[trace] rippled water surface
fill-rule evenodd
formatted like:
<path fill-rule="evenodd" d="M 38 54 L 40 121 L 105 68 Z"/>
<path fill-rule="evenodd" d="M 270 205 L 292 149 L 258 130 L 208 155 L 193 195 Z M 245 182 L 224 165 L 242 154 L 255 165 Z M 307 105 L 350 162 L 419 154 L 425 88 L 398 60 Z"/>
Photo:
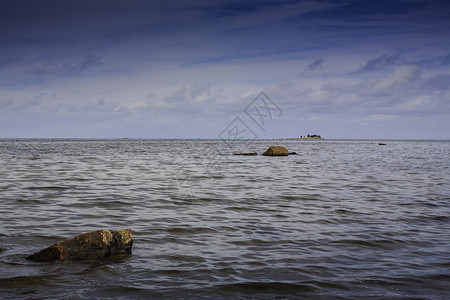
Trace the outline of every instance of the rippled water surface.
<path fill-rule="evenodd" d="M 203 298 L 226 299 L 448 299 L 450 292 L 450 141 L 385 141 L 385 146 L 378 145 L 378 141 L 331 140 L 315 141 L 243 141 L 230 146 L 236 149 L 261 153 L 272 144 L 282 145 L 299 154 L 286 157 L 231 156 L 226 142 L 209 140 L 0 140 L 0 299 L 194 299 Z M 133 254 L 100 261 L 38 263 L 27 261 L 25 257 L 60 240 L 93 230 L 131 228 L 134 236 Z"/>

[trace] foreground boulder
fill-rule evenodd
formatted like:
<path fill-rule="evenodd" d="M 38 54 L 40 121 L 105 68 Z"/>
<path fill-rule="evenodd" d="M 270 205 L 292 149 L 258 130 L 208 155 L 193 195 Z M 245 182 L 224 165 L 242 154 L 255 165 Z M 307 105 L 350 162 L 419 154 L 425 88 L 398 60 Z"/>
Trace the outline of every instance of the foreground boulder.
<path fill-rule="evenodd" d="M 131 254 L 133 239 L 130 228 L 116 231 L 100 230 L 87 233 L 81 234 L 71 239 L 64 240 L 55 244 L 52 246 L 42 250 L 27 257 L 28 259 L 36 261 L 67 260 L 75 260 L 100 259 L 119 254 Z"/>
<path fill-rule="evenodd" d="M 261 155 L 268 156 L 288 156 L 289 154 L 288 150 L 285 147 L 281 146 L 271 146 Z"/>

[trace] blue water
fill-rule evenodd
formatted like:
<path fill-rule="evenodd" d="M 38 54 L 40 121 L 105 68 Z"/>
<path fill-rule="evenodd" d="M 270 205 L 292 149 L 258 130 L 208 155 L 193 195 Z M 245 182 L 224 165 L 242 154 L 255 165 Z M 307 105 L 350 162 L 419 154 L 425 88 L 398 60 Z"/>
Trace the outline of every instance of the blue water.
<path fill-rule="evenodd" d="M 448 299 L 450 290 L 450 141 L 384 141 L 385 147 L 371 140 L 275 140 L 241 141 L 231 145 L 219 140 L 15 140 L 7 139 L 0 142 L 0 298 L 8 299 L 296 299 Z M 37 263 L 26 260 L 26 256 L 63 239 L 93 230 L 131 228 L 134 236 L 133 254 L 99 261 Z M 255 151 L 260 154 L 271 145 L 282 145 L 299 154 L 286 157 L 234 156 L 233 151 Z"/>

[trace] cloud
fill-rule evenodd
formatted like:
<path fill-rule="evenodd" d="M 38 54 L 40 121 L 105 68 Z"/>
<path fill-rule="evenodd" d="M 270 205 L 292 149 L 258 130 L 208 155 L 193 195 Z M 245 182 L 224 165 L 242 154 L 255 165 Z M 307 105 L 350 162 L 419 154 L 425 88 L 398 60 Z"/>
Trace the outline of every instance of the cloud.
<path fill-rule="evenodd" d="M 420 95 L 410 99 L 406 99 L 406 100 L 398 104 L 396 108 L 397 110 L 401 110 L 404 112 L 421 112 L 421 115 L 422 114 L 426 112 L 434 112 L 432 111 L 436 109 L 437 104 L 433 98 L 434 97 L 424 95 Z"/>
<path fill-rule="evenodd" d="M 101 116 L 105 116 L 109 114 L 113 114 L 120 111 L 119 104 L 113 101 L 101 98 L 96 101 L 87 101 L 78 106 L 67 106 L 70 110 L 81 113 L 85 115 L 97 117 Z"/>
<path fill-rule="evenodd" d="M 13 105 L 14 103 L 12 99 L 2 99 L 0 102 L 0 112 L 4 112 L 7 108 Z"/>
<path fill-rule="evenodd" d="M 145 107 L 146 106 L 146 102 L 144 101 L 135 101 L 137 102 L 132 102 L 125 105 L 126 108 L 130 110 L 138 110 Z"/>
<path fill-rule="evenodd" d="M 412 60 L 408 61 L 398 56 L 389 56 L 385 54 L 369 60 L 363 65 L 354 73 L 358 74 L 382 70 L 391 67 L 396 67 L 404 65 L 417 65 L 424 68 L 434 68 L 444 66 L 450 64 L 450 53 L 445 56 L 434 57 L 426 59 L 418 60 Z"/>
<path fill-rule="evenodd" d="M 178 111 L 194 111 L 201 107 L 205 106 L 211 98 L 211 86 L 208 84 L 197 85 L 195 84 L 177 84 L 168 91 L 165 95 L 161 97 L 157 97 L 153 103 L 155 107 L 163 109 L 174 109 Z"/>
<path fill-rule="evenodd" d="M 202 10 L 208 11 L 211 15 L 215 17 L 234 16 L 242 14 L 246 14 L 254 12 L 261 10 L 262 6 L 261 3 L 256 3 L 234 2 L 236 3 L 230 2 L 232 3 L 224 3 L 218 6 L 206 8 Z"/>
<path fill-rule="evenodd" d="M 436 92 L 439 91 L 450 91 L 450 74 L 438 74 L 421 82 L 420 89 L 424 91 Z"/>
<path fill-rule="evenodd" d="M 356 73 L 370 72 L 379 70 L 383 69 L 387 67 L 396 66 L 402 64 L 403 62 L 399 57 L 395 56 L 389 56 L 385 54 L 382 55 L 368 61 L 357 70 Z"/>
<path fill-rule="evenodd" d="M 305 77 L 299 78 L 297 82 L 284 83 L 281 89 L 267 88 L 268 94 L 281 103 L 280 107 L 289 114 L 294 113 L 299 117 L 315 115 L 320 116 L 328 116 L 344 120 L 380 122 L 386 122 L 419 116 L 423 118 L 431 118 L 435 115 L 442 115 L 450 112 L 450 85 L 450 74 L 428 75 L 419 64 L 404 64 L 396 66 L 393 70 L 370 73 L 363 77 L 351 74 L 341 77 L 336 76 L 318 77 L 311 78 Z M 303 92 L 299 89 L 303 87 Z"/>
<path fill-rule="evenodd" d="M 59 64 L 55 63 L 51 63 L 45 60 L 40 61 L 34 64 L 28 71 L 30 74 L 38 76 L 47 75 L 47 76 L 56 75 L 67 75 L 81 72 L 86 71 L 104 64 L 103 59 L 97 55 L 87 54 L 84 58 L 79 61 L 75 63 L 65 63 Z"/>
<path fill-rule="evenodd" d="M 4 68 L 8 66 L 16 63 L 20 61 L 22 59 L 18 57 L 12 57 L 10 58 L 0 59 L 0 69 Z"/>
<path fill-rule="evenodd" d="M 384 114 L 373 114 L 363 118 L 364 121 L 379 122 L 384 122 L 393 120 L 398 118 L 398 115 Z"/>
<path fill-rule="evenodd" d="M 57 99 L 57 97 L 55 94 L 46 92 L 39 92 L 31 95 L 26 92 L 20 93 L 7 93 L 3 97 L 5 98 L 0 100 L 0 104 L 1 112 L 4 113 L 4 116 L 11 115 L 19 115 L 41 113 L 47 113 L 52 110 Z"/>
<path fill-rule="evenodd" d="M 365 89 L 360 95 L 389 96 L 393 95 L 395 91 L 405 88 L 416 82 L 420 79 L 420 67 L 416 65 L 404 65 L 398 67 L 392 72 L 385 77 L 381 79 L 373 80 L 369 80 L 366 84 Z"/>
<path fill-rule="evenodd" d="M 60 73 L 65 67 L 52 64 L 44 60 L 36 63 L 28 70 L 29 73 L 33 75 L 39 75 L 37 76 L 44 75 L 56 75 Z"/>
<path fill-rule="evenodd" d="M 103 59 L 99 56 L 98 55 L 86 54 L 86 56 L 80 61 L 71 68 L 75 71 L 82 71 L 99 66 L 104 64 L 104 63 Z"/>
<path fill-rule="evenodd" d="M 305 71 L 307 71 L 311 72 L 317 70 L 323 71 L 323 65 L 324 61 L 321 57 L 320 59 L 316 59 L 315 61 L 310 63 L 306 68 Z"/>
<path fill-rule="evenodd" d="M 450 64 L 450 53 L 445 56 L 437 57 L 433 57 L 428 59 L 424 59 L 416 62 L 416 63 L 421 65 L 422 67 L 431 68 L 441 67 Z"/>
<path fill-rule="evenodd" d="M 450 53 L 446 55 L 442 60 L 442 65 L 446 65 L 450 64 Z"/>

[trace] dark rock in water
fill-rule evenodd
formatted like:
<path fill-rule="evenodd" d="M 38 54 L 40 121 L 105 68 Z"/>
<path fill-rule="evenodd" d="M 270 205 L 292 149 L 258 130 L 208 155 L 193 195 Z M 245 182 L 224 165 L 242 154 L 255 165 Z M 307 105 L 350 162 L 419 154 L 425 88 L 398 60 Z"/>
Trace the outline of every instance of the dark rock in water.
<path fill-rule="evenodd" d="M 378 143 L 378 145 L 387 145 L 384 143 Z"/>
<path fill-rule="evenodd" d="M 235 153 L 232 155 L 239 155 L 250 156 L 254 156 L 258 154 L 255 152 L 248 152 L 246 153 Z"/>
<path fill-rule="evenodd" d="M 289 155 L 297 155 L 297 153 L 295 152 L 289 152 Z"/>
<path fill-rule="evenodd" d="M 289 154 L 288 150 L 285 147 L 281 146 L 271 146 L 261 155 L 268 156 L 288 156 Z"/>
<path fill-rule="evenodd" d="M 59 242 L 48 248 L 42 250 L 27 257 L 28 259 L 36 261 L 67 260 L 75 260 L 100 259 L 119 254 L 131 254 L 132 250 L 133 239 L 132 234 L 130 229 L 117 230 L 119 231 L 99 230 L 78 235 L 76 237 Z"/>

